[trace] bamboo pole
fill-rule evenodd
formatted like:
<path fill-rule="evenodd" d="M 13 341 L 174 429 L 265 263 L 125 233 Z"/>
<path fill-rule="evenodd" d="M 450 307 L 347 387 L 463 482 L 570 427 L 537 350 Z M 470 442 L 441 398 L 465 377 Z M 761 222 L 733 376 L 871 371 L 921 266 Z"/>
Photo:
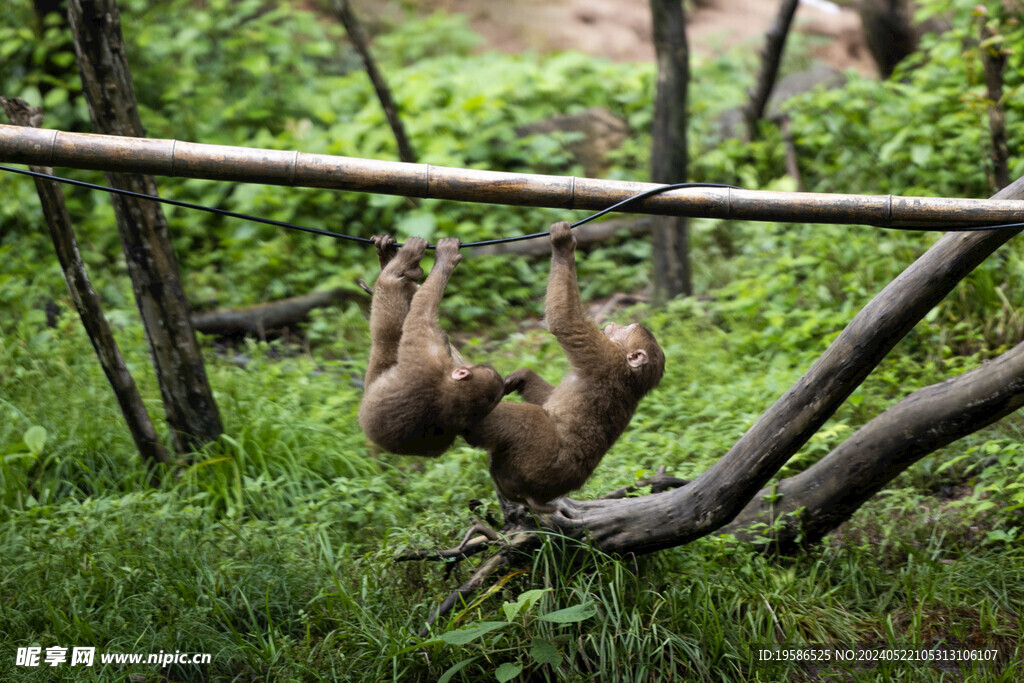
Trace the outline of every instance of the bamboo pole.
<path fill-rule="evenodd" d="M 560 176 L 499 172 L 286 151 L 204 144 L 161 139 L 119 137 L 0 125 L 0 163 L 15 163 L 320 188 L 487 203 L 570 209 L 599 210 L 659 185 L 646 183 Z M 1002 200 L 754 191 L 719 188 L 695 188 L 666 192 L 623 207 L 623 212 L 743 220 L 875 225 L 883 227 L 913 227 L 930 228 L 1024 222 L 1024 200 Z"/>

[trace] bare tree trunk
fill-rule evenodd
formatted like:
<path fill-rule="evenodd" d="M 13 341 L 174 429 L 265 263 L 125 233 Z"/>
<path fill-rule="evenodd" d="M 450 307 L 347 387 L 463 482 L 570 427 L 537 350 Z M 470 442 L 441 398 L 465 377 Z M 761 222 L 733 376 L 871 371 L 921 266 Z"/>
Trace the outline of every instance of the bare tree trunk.
<path fill-rule="evenodd" d="M 801 379 L 796 382 L 718 462 L 691 484 L 667 493 L 623 500 L 559 501 L 559 511 L 550 517 L 551 524 L 568 535 L 585 539 L 604 551 L 643 553 L 680 545 L 723 528 L 753 499 L 775 473 L 814 434 L 898 342 L 973 269 L 1020 230 L 946 233 L 934 246 L 879 293 L 855 317 Z M 868 489 L 876 472 L 847 469 L 843 486 L 853 489 Z M 995 195 L 997 199 L 1024 198 L 1024 179 L 1019 179 Z M 791 491 L 786 504 L 796 508 L 809 503 L 810 490 Z M 969 427 L 989 423 L 963 406 L 960 419 Z M 862 451 L 855 434 L 845 448 L 846 458 Z M 965 392 L 976 392 L 974 379 L 960 384 Z M 1011 409 L 1009 400 L 993 402 L 996 410 Z M 965 433 L 966 427 L 952 430 L 951 434 Z"/>
<path fill-rule="evenodd" d="M 657 56 L 658 69 L 653 121 L 651 174 L 653 182 L 672 183 L 685 182 L 688 158 L 687 135 L 687 103 L 689 72 L 689 60 L 685 17 L 682 0 L 650 0 L 653 24 L 653 38 Z M 681 217 L 659 217 L 652 221 L 654 300 L 660 303 L 676 296 L 692 294 L 692 281 L 689 260 L 687 220 Z"/>
<path fill-rule="evenodd" d="M 785 157 L 785 163 L 788 175 L 795 180 L 797 191 L 802 193 L 803 189 L 802 178 L 800 172 L 796 148 L 792 134 L 790 118 L 788 114 L 781 114 L 780 129 L 785 147 L 786 152 Z"/>
<path fill-rule="evenodd" d="M 150 462 L 167 462 L 171 459 L 166 449 L 160 441 L 134 381 L 125 363 L 102 310 L 100 300 L 93 288 L 82 260 L 62 191 L 57 184 L 36 178 L 35 184 L 68 290 L 104 371 L 110 383 L 134 441 L 143 459 Z M 43 123 L 42 109 L 29 107 L 24 101 L 0 96 L 0 104 L 14 125 L 38 127 Z M 38 166 L 29 166 L 32 171 L 53 175 L 53 168 Z"/>
<path fill-rule="evenodd" d="M 44 98 L 57 84 L 65 82 L 72 74 L 73 66 L 62 63 L 58 63 L 59 55 L 65 48 L 71 49 L 70 41 L 61 36 L 62 43 L 58 49 L 51 43 L 50 48 L 44 56 L 42 66 L 43 71 L 46 77 L 38 81 L 39 92 Z M 63 24 L 67 21 L 64 15 L 64 0 L 33 0 L 33 7 L 36 21 L 34 29 L 40 39 L 48 29 L 48 15 L 57 14 L 61 16 Z M 78 95 L 68 92 L 68 97 L 72 100 Z"/>
<path fill-rule="evenodd" d="M 217 439 L 224 429 L 208 383 L 202 356 L 190 322 L 190 310 L 182 286 L 164 215 L 157 203 L 115 194 L 113 201 L 120 235 L 135 295 L 150 345 L 175 449 L 179 454 L 189 452 Z M 138 113 L 132 81 L 125 56 L 118 11 L 114 0 L 69 0 L 69 14 L 83 87 L 95 132 L 115 135 L 141 137 L 145 135 Z M 112 186 L 152 195 L 158 192 L 151 176 L 108 172 L 108 181 Z"/>
<path fill-rule="evenodd" d="M 981 56 L 984 68 L 987 91 L 990 135 L 992 143 L 993 175 L 997 187 L 1005 187 L 1009 182 L 1008 161 L 1009 157 L 1006 128 L 1006 117 L 1002 101 L 1003 91 L 1003 75 L 1008 55 L 999 42 L 987 43 L 996 36 L 981 18 L 980 24 Z"/>
<path fill-rule="evenodd" d="M 761 70 L 750 93 L 750 101 L 743 111 L 747 126 L 749 139 L 755 139 L 757 135 L 757 124 L 762 119 L 777 77 L 785 44 L 793 19 L 800 0 L 783 0 L 776 22 L 768 32 L 765 46 L 762 55 Z"/>
<path fill-rule="evenodd" d="M 335 9 L 363 63 L 366 71 L 373 85 L 397 143 L 401 162 L 416 163 L 416 155 L 407 136 L 389 87 L 375 60 L 370 52 L 367 38 L 348 0 L 336 0 Z"/>
<path fill-rule="evenodd" d="M 912 19 L 913 11 L 909 0 L 860 0 L 858 6 L 866 44 L 883 79 L 888 78 L 893 72 L 898 63 L 917 48 L 919 37 L 914 28 Z"/>

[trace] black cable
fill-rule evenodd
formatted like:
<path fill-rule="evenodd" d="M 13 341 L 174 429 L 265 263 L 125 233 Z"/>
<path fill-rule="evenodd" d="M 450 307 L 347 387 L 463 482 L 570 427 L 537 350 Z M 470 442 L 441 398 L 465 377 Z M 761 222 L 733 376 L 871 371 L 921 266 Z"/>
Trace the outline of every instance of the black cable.
<path fill-rule="evenodd" d="M 363 243 L 372 244 L 371 240 L 367 238 L 357 237 L 299 225 L 177 200 L 168 199 L 152 195 L 80 181 L 58 176 L 4 166 L 0 166 L 1 170 L 106 192 L 124 195 L 235 218 L 250 220 L 255 222 Z M 596 219 L 620 207 L 648 197 L 675 189 L 691 187 L 709 187 L 743 189 L 735 186 L 712 183 L 680 183 L 658 187 L 633 196 L 573 223 L 571 227 L 577 227 Z M 548 231 L 510 237 L 462 243 L 461 248 L 474 247 L 533 239 L 549 235 Z M 437 245 L 430 244 L 427 248 L 433 248 Z M 400 242 L 396 246 L 403 246 Z"/>
<path fill-rule="evenodd" d="M 63 177 L 0 165 L 0 170 L 111 193 L 123 195 L 206 212 L 294 230 L 367 244 L 374 243 L 370 239 L 333 232 L 202 205 L 75 180 Z M 571 228 L 579 227 L 621 207 L 654 195 L 677 189 L 699 188 L 745 189 L 737 186 L 715 183 L 691 182 L 665 185 L 637 194 L 571 224 Z M 975 226 L 955 226 L 936 228 L 889 226 L 892 230 L 959 232 L 1023 228 L 1024 222 Z M 529 240 L 549 235 L 548 230 L 524 235 L 463 243 L 460 248 L 466 248 Z M 436 248 L 433 243 L 426 248 Z"/>
<path fill-rule="evenodd" d="M 319 229 L 302 226 L 282 221 L 273 220 L 217 208 L 130 191 L 71 179 L 58 176 L 4 166 L 0 165 L 0 170 L 49 180 L 82 187 L 149 200 L 180 207 L 203 211 L 210 213 L 257 222 L 274 226 L 363 243 L 372 244 L 371 239 L 341 234 Z"/>

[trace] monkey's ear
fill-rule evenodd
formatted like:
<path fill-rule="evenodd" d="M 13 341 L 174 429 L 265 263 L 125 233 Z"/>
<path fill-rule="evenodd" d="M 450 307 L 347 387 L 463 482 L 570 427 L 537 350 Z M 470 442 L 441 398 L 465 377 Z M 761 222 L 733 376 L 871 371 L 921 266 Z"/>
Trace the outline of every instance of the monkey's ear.
<path fill-rule="evenodd" d="M 451 374 L 452 379 L 459 381 L 470 379 L 472 378 L 472 370 L 467 367 L 456 367 Z"/>
<path fill-rule="evenodd" d="M 626 358 L 628 365 L 632 368 L 636 368 L 648 363 L 648 354 L 642 349 L 636 349 L 627 354 Z"/>

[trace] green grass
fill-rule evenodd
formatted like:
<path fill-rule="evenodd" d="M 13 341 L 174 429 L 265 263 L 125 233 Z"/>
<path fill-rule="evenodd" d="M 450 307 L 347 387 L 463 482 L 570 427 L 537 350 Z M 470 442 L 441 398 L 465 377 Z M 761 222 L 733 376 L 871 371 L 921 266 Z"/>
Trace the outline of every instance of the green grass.
<path fill-rule="evenodd" d="M 910 468 L 821 544 L 795 557 L 766 556 L 726 538 L 711 537 L 651 556 L 616 558 L 556 537 L 488 583 L 422 639 L 416 636 L 442 598 L 471 576 L 478 559 L 453 566 L 392 561 L 403 550 L 454 546 L 470 522 L 467 505 L 477 498 L 496 511 L 483 453 L 461 444 L 439 459 L 399 458 L 369 448 L 355 421 L 369 330 L 360 305 L 316 311 L 301 343 L 250 343 L 228 349 L 203 339 L 207 369 L 227 434 L 153 489 L 65 291 L 31 184 L 0 176 L 5 201 L 0 206 L 0 680 L 167 681 L 476 680 L 769 681 L 1008 681 L 1021 679 L 1024 589 L 1024 454 L 1020 414 L 936 452 Z M 849 227 L 693 220 L 690 227 L 697 297 L 615 313 L 618 320 L 641 319 L 653 329 L 669 358 L 665 377 L 578 497 L 594 497 L 666 466 L 677 476 L 692 478 L 714 463 L 807 368 L 859 309 L 934 240 L 934 236 Z M 140 108 L 153 136 L 392 159 L 393 140 L 365 74 L 338 49 L 340 29 L 311 12 L 285 6 L 267 13 L 260 0 L 121 4 Z M 580 172 L 552 138 L 515 139 L 515 125 L 600 104 L 628 122 L 634 133 L 613 156 L 609 177 L 646 180 L 654 73 L 651 65 L 613 64 L 575 54 L 510 56 L 469 53 L 476 38 L 458 18 L 439 16 L 404 23 L 374 43 L 424 161 L 444 165 L 567 174 Z M 914 71 L 889 84 L 852 76 L 844 89 L 809 94 L 789 105 L 804 184 L 815 191 L 978 196 L 989 194 L 977 54 L 963 51 L 962 29 L 934 40 Z M 969 369 L 1021 340 L 1024 248 L 1013 242 L 987 261 L 921 322 L 782 471 L 783 477 L 810 465 L 884 408 L 916 389 Z M 169 219 L 187 290 L 196 307 L 235 306 L 373 278 L 377 265 L 365 249 L 170 211 Z M 564 212 L 431 201 L 414 208 L 398 197 L 163 179 L 160 190 L 175 197 L 366 236 L 378 231 L 487 238 L 527 232 L 566 216 Z M 490 360 L 503 374 L 525 365 L 553 380 L 567 367 L 556 342 L 536 325 L 547 269 L 545 258 L 467 257 L 449 287 L 441 317 L 472 359 Z M 742 103 L 753 62 L 750 55 L 694 64 L 691 179 L 790 191 L 779 134 L 768 127 L 758 142 L 717 141 L 709 131 L 720 110 Z M 106 197 L 75 191 L 67 197 L 88 267 L 126 359 L 162 437 L 161 405 Z M 30 2 L 16 1 L 17 20 L 0 29 L 8 59 L 0 68 L 3 90 L 46 105 L 50 127 L 79 130 L 88 125 L 63 29 L 33 34 Z M 759 650 L 779 643 L 859 649 L 926 645 L 1000 649 L 1007 662 L 986 668 L 882 662 L 839 665 L 760 661 Z M 650 246 L 640 239 L 607 243 L 579 255 L 580 285 L 587 300 L 647 287 Z M 95 646 L 100 653 L 208 652 L 206 666 L 15 667 L 16 650 L 31 646 Z M 1019 48 L 1007 68 L 1008 93 L 1019 87 Z M 1020 118 L 1020 98 L 1006 97 L 1009 122 Z M 63 313 L 49 328 L 44 309 L 52 299 Z M 1022 39 L 1019 24 L 1002 27 L 1013 45 Z"/>
<path fill-rule="evenodd" d="M 250 344 L 222 355 L 208 354 L 210 374 L 228 431 L 223 442 L 198 455 L 195 465 L 151 491 L 84 335 L 68 315 L 59 334 L 49 334 L 41 323 L 23 323 L 0 347 L 10 369 L 0 383 L 0 446 L 24 456 L 5 460 L 0 517 L 0 677 L 48 681 L 49 670 L 13 669 L 15 649 L 29 645 L 92 645 L 106 652 L 206 652 L 214 659 L 206 667 L 109 665 L 104 669 L 62 669 L 79 680 L 232 680 L 238 676 L 269 680 L 435 680 L 459 664 L 453 680 L 477 680 L 516 670 L 549 680 L 777 680 L 811 675 L 806 665 L 759 662 L 756 643 L 829 643 L 850 647 L 945 642 L 1015 648 L 1023 635 L 1024 551 L 985 536 L 1004 515 L 978 516 L 968 502 L 951 503 L 933 495 L 949 482 L 964 481 L 966 467 L 937 468 L 968 449 L 1021 429 L 1018 417 L 930 457 L 873 500 L 824 545 L 796 558 L 766 557 L 722 539 L 710 538 L 656 556 L 621 560 L 552 540 L 517 570 L 494 577 L 467 607 L 440 621 L 426 642 L 415 636 L 434 607 L 472 571 L 473 560 L 446 576 L 442 565 L 391 562 L 403 549 L 451 546 L 468 524 L 468 500 L 482 497 L 494 511 L 484 454 L 462 445 L 435 461 L 376 454 L 368 448 L 355 420 L 360 393 L 354 385 L 366 354 L 328 361 L 281 344 Z M 802 371 L 826 341 L 784 347 L 761 332 L 764 310 L 742 315 L 727 303 L 678 301 L 660 313 L 639 309 L 624 315 L 646 319 L 663 341 L 670 362 L 663 385 L 642 404 L 627 436 L 614 447 L 581 496 L 601 494 L 665 463 L 682 476 L 694 476 L 713 462 Z M 914 361 L 911 351 L 882 366 L 792 466 L 813 462 L 857 425 L 916 384 L 938 380 L 944 368 Z M 565 363 L 545 332 L 538 330 L 474 344 L 504 372 L 526 364 L 555 378 Z M 854 667 L 856 680 L 955 680 L 928 665 Z M 152 411 L 159 408 L 136 322 L 119 332 Z M 492 622 L 506 622 L 465 644 L 442 641 L 443 634 Z M 542 616 L 572 607 L 593 609 L 593 616 L 561 625 Z M 548 590 L 509 620 L 502 606 L 535 589 Z M 43 427 L 47 439 L 35 454 L 22 439 L 32 427 Z M 989 668 L 970 674 L 971 680 L 1012 680 L 1019 667 L 1000 678 Z M 734 353 L 740 342 L 754 353 Z"/>

